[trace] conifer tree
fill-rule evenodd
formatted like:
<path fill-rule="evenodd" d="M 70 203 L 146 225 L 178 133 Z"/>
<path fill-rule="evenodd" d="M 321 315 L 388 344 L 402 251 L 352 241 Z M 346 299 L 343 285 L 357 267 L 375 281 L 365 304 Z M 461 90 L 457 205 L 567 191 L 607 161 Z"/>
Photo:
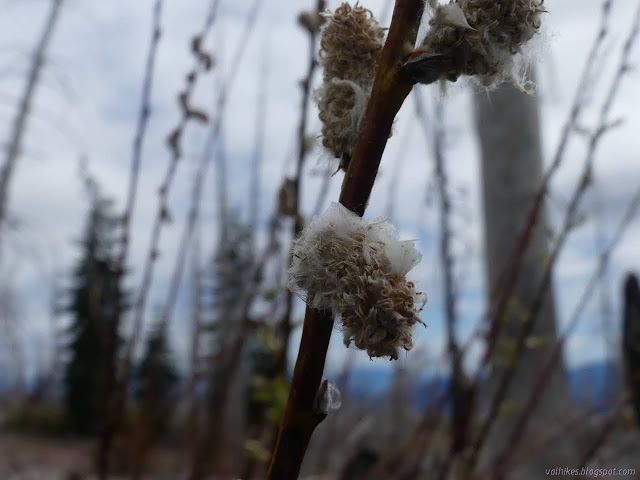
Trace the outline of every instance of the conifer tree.
<path fill-rule="evenodd" d="M 108 342 L 110 327 L 109 322 L 113 321 L 113 300 L 117 286 L 117 277 L 114 265 L 113 240 L 116 224 L 116 220 L 110 211 L 111 202 L 101 196 L 94 181 L 86 178 L 87 188 L 90 199 L 90 209 L 83 238 L 80 243 L 82 250 L 81 257 L 73 271 L 69 302 L 67 308 L 72 318 L 67 333 L 69 337 L 68 349 L 69 357 L 64 376 L 66 416 L 72 431 L 82 434 L 95 434 L 100 424 L 100 417 L 107 397 L 105 372 L 109 363 L 114 365 L 118 347 Z"/>

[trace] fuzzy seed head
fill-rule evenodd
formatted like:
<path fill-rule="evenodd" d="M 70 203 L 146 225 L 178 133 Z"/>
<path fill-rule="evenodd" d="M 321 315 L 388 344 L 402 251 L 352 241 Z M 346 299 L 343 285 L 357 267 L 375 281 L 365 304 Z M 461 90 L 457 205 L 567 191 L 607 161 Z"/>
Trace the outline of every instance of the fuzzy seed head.
<path fill-rule="evenodd" d="M 322 134 L 324 147 L 339 159 L 344 155 L 350 156 L 356 139 L 360 124 L 372 87 L 379 55 L 383 45 L 384 32 L 369 10 L 359 6 L 352 7 L 348 3 L 344 3 L 332 13 L 325 14 L 326 22 L 321 32 L 319 57 L 324 73 L 322 86 L 314 93 L 320 111 L 319 116 L 323 124 Z"/>
<path fill-rule="evenodd" d="M 514 56 L 521 51 L 521 47 L 533 37 L 540 28 L 544 0 L 451 0 L 449 4 L 436 6 L 430 24 L 431 28 L 423 41 L 422 48 L 430 52 L 445 54 L 453 57 L 454 68 L 445 77 L 453 82 L 461 75 L 477 76 L 485 87 L 510 76 L 514 79 Z"/>
<path fill-rule="evenodd" d="M 294 243 L 292 265 L 289 271 L 289 288 L 303 297 L 311 307 L 332 311 L 340 320 L 343 330 L 345 346 L 349 346 L 353 342 L 357 348 L 367 351 L 370 357 L 387 357 L 397 360 L 400 348 L 410 350 L 413 345 L 412 336 L 416 323 L 422 323 L 415 304 L 426 302 L 426 296 L 417 290 L 416 284 L 404 277 L 421 259 L 421 254 L 416 250 L 413 241 L 397 241 L 394 227 L 382 219 L 366 221 L 339 204 L 334 202 L 323 215 L 314 219 Z"/>

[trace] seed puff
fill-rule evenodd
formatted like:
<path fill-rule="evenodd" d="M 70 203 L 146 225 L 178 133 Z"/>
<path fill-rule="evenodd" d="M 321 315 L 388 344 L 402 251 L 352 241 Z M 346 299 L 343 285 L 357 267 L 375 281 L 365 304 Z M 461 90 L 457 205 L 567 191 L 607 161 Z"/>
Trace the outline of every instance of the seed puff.
<path fill-rule="evenodd" d="M 371 91 L 380 52 L 383 46 L 384 32 L 369 10 L 359 6 L 351 7 L 349 3 L 344 3 L 334 11 L 325 13 L 326 21 L 321 31 L 319 60 L 323 70 L 323 82 L 321 87 L 313 93 L 319 108 L 319 117 L 322 122 L 322 145 L 337 158 L 350 157 L 356 140 L 360 125 Z"/>
<path fill-rule="evenodd" d="M 313 308 L 329 310 L 339 318 L 343 329 L 344 342 L 347 347 L 353 342 L 357 348 L 364 350 L 372 357 L 387 357 L 397 360 L 400 348 L 409 351 L 413 346 L 413 334 L 416 323 L 423 323 L 419 317 L 416 305 L 426 303 L 426 295 L 418 291 L 415 283 L 407 280 L 405 276 L 421 259 L 421 254 L 415 249 L 414 241 L 397 241 L 394 227 L 383 219 L 365 220 L 338 203 L 333 203 L 323 215 L 314 219 L 294 242 L 292 264 L 289 270 L 289 288 L 300 295 Z"/>
<path fill-rule="evenodd" d="M 461 75 L 476 76 L 483 85 L 487 86 L 509 77 L 524 88 L 515 72 L 514 56 L 521 51 L 522 46 L 530 40 L 540 29 L 542 15 L 545 11 L 543 5 L 544 0 L 453 0 L 443 5 L 433 3 L 433 16 L 429 23 L 431 27 L 422 44 L 421 49 L 434 54 L 444 54 L 453 58 L 453 66 L 444 78 L 454 81 Z"/>

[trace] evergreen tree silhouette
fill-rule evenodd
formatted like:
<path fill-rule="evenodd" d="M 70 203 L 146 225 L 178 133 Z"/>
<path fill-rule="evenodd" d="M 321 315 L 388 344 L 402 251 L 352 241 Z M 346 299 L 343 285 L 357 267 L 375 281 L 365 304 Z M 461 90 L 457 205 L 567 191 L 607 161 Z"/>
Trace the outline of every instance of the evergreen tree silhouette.
<path fill-rule="evenodd" d="M 94 181 L 89 178 L 85 179 L 90 199 L 90 208 L 84 234 L 80 243 L 82 250 L 81 257 L 73 271 L 69 302 L 66 308 L 73 318 L 67 332 L 69 339 L 68 348 L 69 356 L 64 375 L 66 418 L 72 431 L 81 434 L 95 434 L 100 424 L 100 419 L 108 393 L 105 372 L 108 364 L 114 364 L 117 353 L 117 345 L 111 346 L 108 341 L 110 328 L 109 322 L 113 321 L 114 296 L 117 285 L 113 249 L 113 241 L 116 225 L 116 218 L 110 213 L 111 202 L 101 196 Z"/>

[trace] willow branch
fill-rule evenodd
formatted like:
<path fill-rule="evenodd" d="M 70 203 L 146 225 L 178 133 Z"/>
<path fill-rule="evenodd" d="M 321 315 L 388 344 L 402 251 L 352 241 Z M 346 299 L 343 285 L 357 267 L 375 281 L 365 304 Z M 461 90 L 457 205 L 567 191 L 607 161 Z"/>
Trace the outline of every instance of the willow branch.
<path fill-rule="evenodd" d="M 160 236 L 163 226 L 169 219 L 168 195 L 173 183 L 182 154 L 180 146 L 181 137 L 188 122 L 193 117 L 191 109 L 183 108 L 182 116 L 177 126 L 169 137 L 168 141 L 171 152 L 171 157 L 165 175 L 158 192 L 159 196 L 158 207 L 151 231 L 151 237 L 144 268 L 142 281 L 140 285 L 134 306 L 133 331 L 127 346 L 126 358 L 130 359 L 137 343 L 141 331 L 147 296 L 150 289 L 156 261 L 159 255 L 158 249 L 160 241 Z M 202 57 L 196 50 L 196 65 L 192 73 L 187 76 L 187 84 L 185 90 L 180 97 L 189 99 L 194 89 L 197 75 L 207 70 L 207 65 L 203 62 Z M 216 16 L 217 6 L 220 0 L 212 0 L 212 6 L 204 27 L 200 33 L 194 40 L 200 42 L 208 33 L 212 26 Z"/>
<path fill-rule="evenodd" d="M 402 64 L 405 43 L 413 43 L 424 5 L 421 0 L 397 0 L 391 25 L 385 46 L 382 51 L 370 99 L 343 183 L 339 202 L 362 217 L 365 210 L 394 119 L 405 99 L 412 89 L 412 82 L 399 73 L 398 67 Z M 293 375 L 292 384 L 267 478 L 269 480 L 290 480 L 297 478 L 309 442 L 315 427 L 326 417 L 326 412 L 318 411 L 314 406 L 315 398 L 321 383 L 325 360 L 333 325 L 331 312 L 315 310 L 307 307 L 306 311 L 300 348 Z"/>
<path fill-rule="evenodd" d="M 151 111 L 150 105 L 155 61 L 159 42 L 161 35 L 161 25 L 160 25 L 163 0 L 157 0 L 154 6 L 151 40 L 146 62 L 140 107 L 132 154 L 126 203 L 122 219 L 120 242 L 118 256 L 116 262 L 116 271 L 121 278 L 124 274 L 130 239 L 130 227 L 137 194 L 139 176 L 143 147 L 144 137 L 146 132 Z"/>
<path fill-rule="evenodd" d="M 301 188 L 301 178 L 307 151 L 306 142 L 307 121 L 312 82 L 314 73 L 317 67 L 316 56 L 316 30 L 309 29 L 309 52 L 306 76 L 301 83 L 302 87 L 302 94 L 300 110 L 300 116 L 297 134 L 298 146 L 296 172 L 293 181 L 293 199 L 292 210 L 294 214 L 294 225 L 291 238 L 297 237 L 303 229 L 304 223 L 300 210 Z M 282 346 L 276 363 L 278 371 L 284 376 L 286 375 L 286 366 L 288 345 L 292 329 L 292 320 L 294 300 L 294 294 L 291 290 L 286 292 L 285 312 L 278 328 Z M 324 11 L 326 3 L 324 0 L 318 0 L 316 6 L 316 13 L 319 14 Z"/>
<path fill-rule="evenodd" d="M 112 403 L 106 402 L 102 429 L 99 441 L 97 456 L 96 460 L 99 476 L 104 479 L 108 475 L 109 457 L 113 437 L 118 427 L 120 412 L 120 397 L 124 397 L 125 393 L 117 392 L 121 389 L 125 391 L 126 387 L 118 388 L 117 381 L 116 351 L 123 310 L 123 279 L 125 272 L 130 236 L 131 219 L 135 205 L 144 138 L 146 132 L 151 110 L 150 105 L 155 60 L 161 33 L 161 17 L 163 0 L 158 0 L 154 3 L 151 40 L 146 62 L 138 121 L 134 140 L 127 196 L 124 213 L 121 220 L 122 224 L 119 242 L 119 249 L 115 267 L 116 276 L 115 281 L 113 312 L 106 340 L 106 347 L 110 361 L 106 364 L 105 380 L 107 384 L 107 394 L 113 397 Z M 128 374 L 128 365 L 125 365 Z"/>
<path fill-rule="evenodd" d="M 154 3 L 151 40 L 146 62 L 138 121 L 134 140 L 125 208 L 122 216 L 118 255 L 116 259 L 116 270 L 118 286 L 115 291 L 114 308 L 114 316 L 112 328 L 115 338 L 119 329 L 122 313 L 122 281 L 125 273 L 130 241 L 130 230 L 137 194 L 144 139 L 146 133 L 151 110 L 150 106 L 155 62 L 159 42 L 161 35 L 161 17 L 164 0 L 158 0 Z"/>

